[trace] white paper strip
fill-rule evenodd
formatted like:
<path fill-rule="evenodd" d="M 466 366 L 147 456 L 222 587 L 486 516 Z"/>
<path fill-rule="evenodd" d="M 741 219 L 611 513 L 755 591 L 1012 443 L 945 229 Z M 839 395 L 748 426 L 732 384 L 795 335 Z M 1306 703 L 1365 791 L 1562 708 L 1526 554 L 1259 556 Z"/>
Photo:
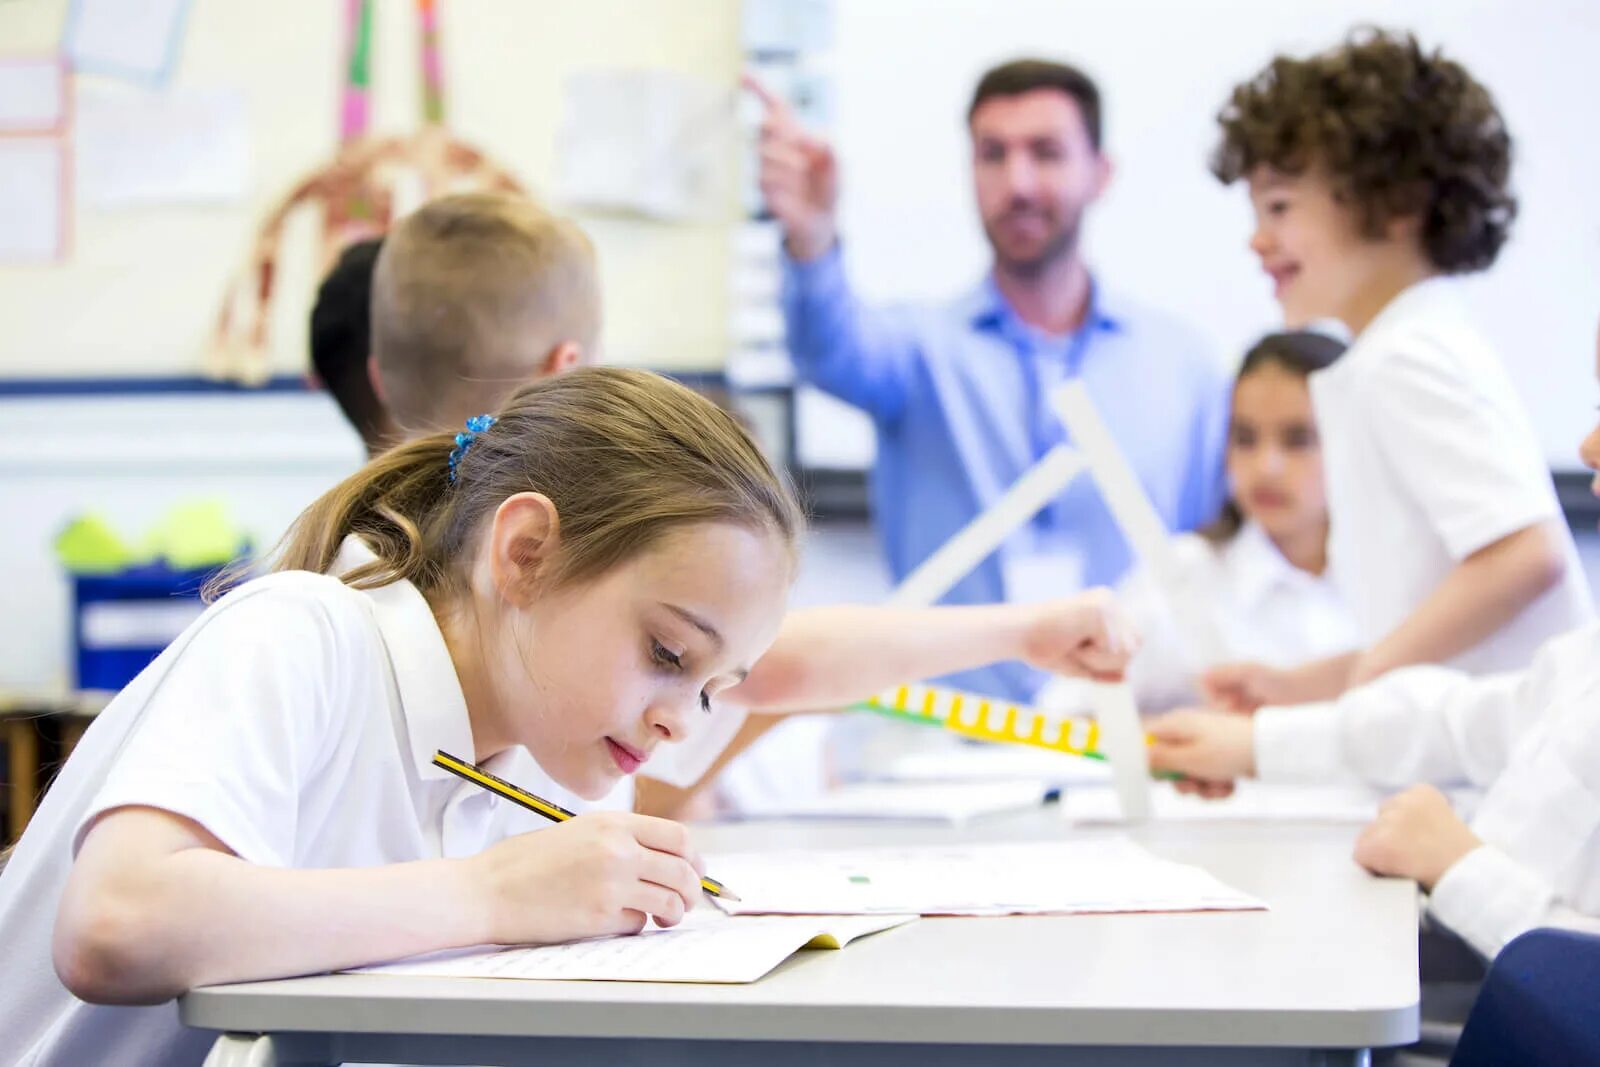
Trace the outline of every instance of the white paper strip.
<path fill-rule="evenodd" d="M 65 235 L 63 195 L 66 161 L 60 138 L 37 136 L 0 136 L 0 263 L 39 263 L 56 261 L 64 255 Z"/>
<path fill-rule="evenodd" d="M 959 531 L 903 581 L 889 598 L 889 603 L 904 606 L 923 606 L 935 603 L 994 551 L 1010 533 L 1024 525 L 1048 502 L 1060 494 L 1084 466 L 1084 459 L 1070 448 L 1056 447 L 1027 471 L 993 504 Z"/>
<path fill-rule="evenodd" d="M 1141 564 L 1151 571 L 1157 589 L 1165 598 L 1184 639 L 1204 663 L 1211 664 L 1228 659 L 1226 646 L 1207 606 L 1189 588 L 1173 551 L 1170 533 L 1080 381 L 1070 381 L 1053 391 L 1051 401 L 1075 445 L 1081 452 L 1105 502 Z"/>
<path fill-rule="evenodd" d="M 69 12 L 62 48 L 76 70 L 158 83 L 167 79 L 174 65 L 188 14 L 189 0 L 74 0 Z"/>
<path fill-rule="evenodd" d="M 164 203 L 209 204 L 237 202 L 247 194 L 250 169 L 249 131 L 242 94 L 234 91 L 179 89 L 158 92 L 100 87 L 81 87 L 77 93 L 76 139 L 80 191 L 84 202 L 97 208 L 120 208 Z"/>
<path fill-rule="evenodd" d="M 0 57 L 0 130 L 9 133 L 45 133 L 58 131 L 65 122 L 64 78 L 61 63 L 55 56 L 18 58 Z"/>

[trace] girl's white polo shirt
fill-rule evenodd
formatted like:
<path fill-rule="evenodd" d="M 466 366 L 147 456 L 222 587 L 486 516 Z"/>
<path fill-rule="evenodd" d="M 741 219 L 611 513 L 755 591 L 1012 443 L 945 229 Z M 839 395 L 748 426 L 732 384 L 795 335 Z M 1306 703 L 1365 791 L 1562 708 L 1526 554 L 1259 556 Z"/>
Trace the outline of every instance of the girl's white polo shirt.
<path fill-rule="evenodd" d="M 1349 651 L 1359 645 L 1355 623 L 1331 575 L 1303 572 L 1286 559 L 1259 525 L 1248 520 L 1232 538 L 1218 545 L 1197 534 L 1183 534 L 1173 539 L 1173 555 L 1185 587 L 1195 592 L 1195 601 L 1209 606 L 1213 622 L 1229 656 L 1287 667 Z M 1142 567 L 1117 587 L 1118 598 L 1142 635 L 1142 644 L 1128 667 L 1128 679 L 1142 712 L 1160 711 L 1200 701 L 1197 677 L 1208 665 L 1186 642 L 1150 569 Z"/>
<path fill-rule="evenodd" d="M 100 714 L 54 783 L 0 879 L 0 933 L 8 955 L 0 997 L 0 1063 L 68 1067 L 94 1063 L 200 1064 L 213 1036 L 180 1027 L 174 1005 L 111 1008 L 79 1002 L 62 986 L 52 966 L 51 937 L 57 906 L 81 835 L 96 816 L 118 806 L 145 805 L 172 811 L 198 822 L 249 863 L 282 867 L 356 867 L 473 854 L 508 835 L 550 824 L 431 765 L 438 748 L 469 757 L 474 751 L 465 701 L 446 646 L 426 600 L 409 582 L 358 592 L 329 576 L 287 571 L 250 582 L 216 603 Z M 599 805 L 584 805 L 545 775 L 524 749 L 514 748 L 487 762 L 492 772 L 568 806 L 629 806 L 632 789 L 621 789 Z M 365 547 L 348 545 L 343 564 Z"/>
<path fill-rule="evenodd" d="M 1472 321 L 1456 281 L 1438 277 L 1412 286 L 1393 299 L 1334 365 L 1311 376 L 1309 383 L 1322 444 L 1330 520 L 1329 567 L 1357 620 L 1364 645 L 1379 640 L 1413 612 L 1459 561 L 1516 531 L 1562 515 L 1542 451 L 1506 370 Z M 1473 674 L 1525 668 L 1542 642 L 1589 622 L 1594 617 L 1583 569 L 1563 525 L 1565 577 L 1494 634 L 1449 663 Z"/>

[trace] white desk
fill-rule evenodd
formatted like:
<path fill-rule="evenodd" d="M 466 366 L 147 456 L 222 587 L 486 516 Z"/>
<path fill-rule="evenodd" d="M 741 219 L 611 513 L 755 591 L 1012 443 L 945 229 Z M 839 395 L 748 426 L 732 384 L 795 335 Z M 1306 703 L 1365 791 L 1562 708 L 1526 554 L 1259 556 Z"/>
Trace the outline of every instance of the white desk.
<path fill-rule="evenodd" d="M 319 1064 L 344 1060 L 423 1064 L 676 1064 L 847 1065 L 1200 1064 L 1363 1064 L 1369 1049 L 1414 1041 L 1418 1032 L 1417 897 L 1411 882 L 1370 878 L 1348 859 L 1354 827 L 1234 824 L 1154 827 L 1134 835 L 1164 857 L 1203 865 L 1222 879 L 1269 902 L 1272 911 L 1205 914 L 931 919 L 864 939 L 841 951 L 802 953 L 754 985 L 732 986 L 407 978 L 373 975 L 335 975 L 196 990 L 179 1003 L 184 1023 L 236 1034 L 219 1042 L 211 1064 Z M 857 824 L 760 824 L 705 828 L 696 836 L 703 850 L 1038 838 L 1068 833 L 1051 810 L 959 829 Z"/>

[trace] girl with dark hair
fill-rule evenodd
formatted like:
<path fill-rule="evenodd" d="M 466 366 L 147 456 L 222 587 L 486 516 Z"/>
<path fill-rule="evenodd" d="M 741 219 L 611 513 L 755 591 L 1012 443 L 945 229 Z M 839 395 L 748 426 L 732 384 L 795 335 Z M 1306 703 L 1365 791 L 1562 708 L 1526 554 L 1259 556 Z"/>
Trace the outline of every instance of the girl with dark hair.
<path fill-rule="evenodd" d="M 1225 457 L 1230 496 L 1219 519 L 1202 531 L 1177 537 L 1174 547 L 1186 584 L 1210 610 L 1210 619 L 1232 656 L 1284 667 L 1349 650 L 1357 643 L 1353 622 L 1327 575 L 1328 520 L 1319 443 L 1308 387 L 1308 377 L 1332 364 L 1345 348 L 1341 342 L 1316 331 L 1271 333 L 1248 351 L 1236 376 Z M 1164 595 L 1146 569 L 1131 574 L 1118 589 L 1119 599 L 1144 638 L 1127 674 L 1143 711 L 1158 711 L 1199 700 L 1198 674 L 1211 666 L 1183 641 Z M 1080 702 L 1077 681 L 1051 683 L 1039 702 L 1062 710 Z"/>

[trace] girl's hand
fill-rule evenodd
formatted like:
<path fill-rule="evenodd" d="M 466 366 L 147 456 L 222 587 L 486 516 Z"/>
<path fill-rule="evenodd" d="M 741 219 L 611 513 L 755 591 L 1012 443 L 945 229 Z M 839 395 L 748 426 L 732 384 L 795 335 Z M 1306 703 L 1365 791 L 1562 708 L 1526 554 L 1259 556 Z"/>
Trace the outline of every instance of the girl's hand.
<path fill-rule="evenodd" d="M 1236 779 L 1254 774 L 1253 722 L 1248 718 L 1226 712 L 1192 709 L 1180 709 L 1146 720 L 1144 724 L 1150 740 L 1149 755 L 1152 770 L 1180 773 L 1186 781 L 1178 783 L 1181 790 L 1208 796 L 1224 796 L 1231 792 L 1231 783 Z"/>
<path fill-rule="evenodd" d="M 1135 628 L 1108 589 L 1096 588 L 1071 598 L 1025 607 L 1029 617 L 1023 630 L 1021 659 L 1031 666 L 1056 674 L 1087 677 L 1104 683 L 1122 680 L 1128 662 L 1139 647 L 1139 638 Z"/>
<path fill-rule="evenodd" d="M 584 814 L 564 823 L 503 840 L 471 859 L 472 875 L 482 894 L 487 926 L 485 941 L 497 944 L 554 943 L 601 935 L 638 933 L 652 916 L 660 926 L 675 926 L 700 898 L 703 863 L 690 845 L 687 830 L 678 822 L 625 812 Z"/>
<path fill-rule="evenodd" d="M 1363 830 L 1355 846 L 1354 859 L 1374 874 L 1411 878 L 1430 892 L 1448 869 L 1482 843 L 1451 807 L 1447 798 L 1432 785 L 1416 785 L 1388 799 L 1381 805 L 1377 818 Z"/>

